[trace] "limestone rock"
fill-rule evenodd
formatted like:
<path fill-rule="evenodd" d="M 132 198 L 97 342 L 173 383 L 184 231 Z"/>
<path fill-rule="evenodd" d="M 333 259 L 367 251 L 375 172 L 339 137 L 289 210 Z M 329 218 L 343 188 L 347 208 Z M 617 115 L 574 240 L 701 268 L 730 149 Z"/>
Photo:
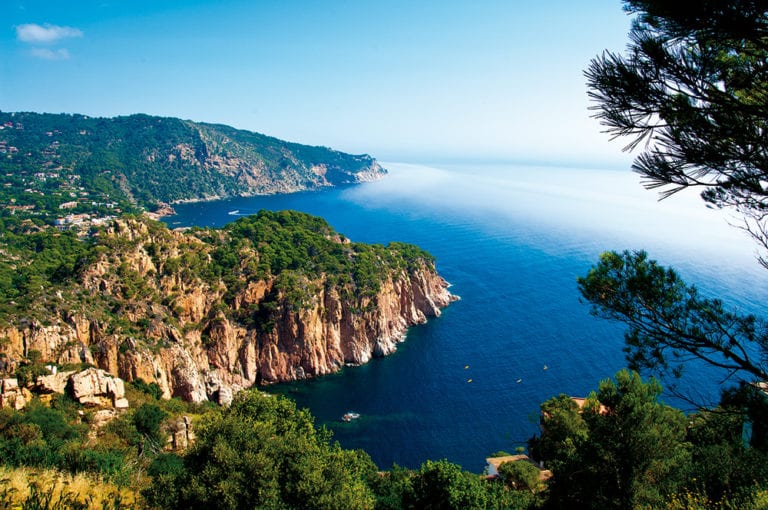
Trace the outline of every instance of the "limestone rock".
<path fill-rule="evenodd" d="M 97 429 L 101 428 L 114 419 L 117 415 L 116 411 L 112 409 L 102 409 L 95 412 L 92 418 L 91 423 L 91 429 Z"/>
<path fill-rule="evenodd" d="M 56 372 L 43 376 L 38 376 L 35 386 L 35 391 L 46 394 L 55 393 L 64 393 L 69 378 L 75 371 L 60 372 Z"/>
<path fill-rule="evenodd" d="M 187 449 L 195 438 L 192 428 L 191 419 L 187 416 L 183 416 L 170 424 L 169 429 L 170 434 L 168 444 L 171 450 L 176 451 L 181 451 Z"/>
<path fill-rule="evenodd" d="M 125 391 L 124 382 L 101 369 L 90 368 L 80 372 L 76 373 L 70 376 L 70 381 L 73 395 L 82 405 L 97 406 L 102 406 L 111 405 L 117 407 L 118 401 L 121 405 L 125 405 L 124 399 Z"/>
<path fill-rule="evenodd" d="M 8 378 L 6 379 L 2 379 L 2 393 L 12 392 L 19 389 L 18 379 L 14 378 Z"/>
<path fill-rule="evenodd" d="M 7 408 L 11 408 L 17 410 L 23 409 L 32 398 L 32 394 L 25 388 L 20 388 L 18 384 L 18 380 L 14 378 L 8 378 L 4 379 L 0 379 L 0 407 Z"/>

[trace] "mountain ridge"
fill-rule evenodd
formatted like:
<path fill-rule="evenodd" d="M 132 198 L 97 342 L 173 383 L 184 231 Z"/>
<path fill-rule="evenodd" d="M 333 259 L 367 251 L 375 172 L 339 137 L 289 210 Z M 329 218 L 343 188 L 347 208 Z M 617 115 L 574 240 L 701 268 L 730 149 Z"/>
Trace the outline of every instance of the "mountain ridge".
<path fill-rule="evenodd" d="M 57 114 L 26 112 L 0 112 L 0 171 L 6 179 L 0 190 L 0 203 L 13 208 L 14 213 L 43 216 L 50 224 L 61 209 L 73 209 L 79 213 L 90 212 L 98 204 L 108 204 L 121 212 L 138 212 L 157 209 L 171 203 L 296 192 L 377 180 L 387 173 L 370 154 L 351 155 L 325 147 L 304 145 L 229 126 L 142 114 L 114 117 L 90 117 L 78 114 Z"/>

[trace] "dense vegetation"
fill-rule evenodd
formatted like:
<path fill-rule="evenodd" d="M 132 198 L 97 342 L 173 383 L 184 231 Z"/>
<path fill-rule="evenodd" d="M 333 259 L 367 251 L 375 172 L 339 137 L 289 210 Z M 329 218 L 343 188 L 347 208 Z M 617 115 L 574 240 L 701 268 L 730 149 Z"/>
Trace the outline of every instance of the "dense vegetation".
<path fill-rule="evenodd" d="M 239 393 L 230 408 L 195 407 L 177 400 L 161 401 L 148 394 L 146 384 L 129 385 L 128 394 L 135 408 L 86 435 L 93 412 L 64 397 L 58 397 L 50 408 L 36 402 L 24 412 L 4 410 L 0 427 L 0 444 L 9 455 L 2 457 L 6 466 L 52 468 L 69 475 L 84 474 L 100 478 L 95 490 L 107 485 L 123 487 L 130 497 L 112 492 L 110 508 L 210 508 L 233 509 L 259 508 L 350 509 L 449 508 L 454 509 L 527 508 L 541 499 L 528 489 L 518 490 L 500 480 L 486 480 L 483 476 L 462 471 L 460 467 L 447 461 L 427 461 L 418 471 L 397 467 L 381 473 L 365 452 L 341 449 L 327 430 L 316 428 L 307 410 L 298 410 L 290 400 L 253 391 Z M 192 417 L 198 438 L 188 452 L 163 452 L 161 440 L 182 414 Z M 40 508 L 94 508 L 83 503 L 94 491 L 84 488 L 81 493 L 64 491 L 64 503 Z M 4 490 L 11 481 L 0 478 L 0 505 L 23 499 Z M 25 499 L 40 502 L 48 488 L 39 486 Z"/>
<path fill-rule="evenodd" d="M 322 147 L 314 147 L 286 142 L 260 134 L 217 125 L 144 115 L 110 118 L 92 118 L 81 115 L 0 112 L 0 175 L 4 176 L 0 190 L 0 217 L 15 216 L 49 224 L 67 214 L 88 214 L 93 219 L 125 212 L 155 209 L 159 203 L 227 196 L 278 193 L 356 182 L 360 172 L 383 172 L 369 155 L 350 155 Z"/>
<path fill-rule="evenodd" d="M 685 508 L 690 507 L 759 508 L 765 505 L 768 485 L 768 453 L 765 430 L 753 428 L 747 438 L 742 431 L 765 420 L 768 407 L 768 399 L 754 400 L 756 390 L 749 386 L 726 392 L 718 408 L 698 412 L 687 417 L 680 411 L 660 402 L 661 386 L 655 379 L 644 383 L 637 373 L 624 370 L 616 374 L 615 380 L 601 381 L 598 391 L 588 397 L 582 408 L 572 398 L 562 395 L 551 399 L 541 405 L 541 435 L 530 440 L 531 453 L 554 470 L 555 476 L 549 486 L 549 503 L 557 508 Z"/>
<path fill-rule="evenodd" d="M 657 381 L 643 382 L 637 373 L 621 371 L 590 395 L 581 409 L 572 398 L 561 395 L 542 404 L 541 435 L 531 440 L 531 452 L 556 473 L 546 488 L 539 480 L 537 468 L 524 461 L 501 463 L 497 479 L 471 473 L 448 461 L 427 461 L 416 471 L 396 466 L 382 472 L 364 451 L 342 449 L 325 429 L 315 427 L 312 416 L 284 397 L 249 391 L 239 393 L 230 408 L 190 405 L 177 399 L 160 401 L 152 385 L 139 380 L 128 385 L 127 392 L 132 408 L 103 425 L 95 426 L 96 411 L 60 395 L 48 405 L 36 400 L 24 411 L 3 410 L 0 414 L 0 449 L 7 478 L 0 477 L 0 505 L 19 500 L 41 501 L 49 488 L 38 486 L 24 496 L 7 491 L 18 469 L 55 470 L 57 477 L 88 476 L 95 488 L 60 490 L 56 500 L 65 502 L 36 508 L 88 508 L 86 499 L 103 490 L 113 508 L 174 508 L 431 509 L 662 508 L 764 508 L 768 501 L 768 454 L 765 430 L 754 430 L 748 441 L 742 436 L 744 422 L 756 423 L 768 414 L 768 405 L 746 407 L 748 387 L 725 393 L 721 407 L 687 416 L 657 400 L 662 390 Z M 191 420 L 197 438 L 187 451 L 165 450 L 165 439 L 184 415 Z"/>
<path fill-rule="evenodd" d="M 72 232 L 60 233 L 54 230 L 44 230 L 26 233 L 15 233 L 10 230 L 0 231 L 0 239 L 2 243 L 0 262 L 0 324 L 6 323 L 19 312 L 27 309 L 35 303 L 45 300 L 44 296 L 57 290 L 73 284 L 77 275 L 95 255 L 95 246 L 91 240 L 81 240 Z"/>
<path fill-rule="evenodd" d="M 299 310 L 313 303 L 320 286 L 335 287 L 356 302 L 375 295 L 388 277 L 433 265 L 432 256 L 415 246 L 402 243 L 391 243 L 387 246 L 350 242 L 337 233 L 322 219 L 294 211 L 262 211 L 253 216 L 241 218 L 221 229 L 193 229 L 184 234 L 173 233 L 160 223 L 145 219 L 124 218 L 119 224 L 132 231 L 122 235 L 114 230 L 117 224 L 111 224 L 97 236 L 81 240 L 73 233 L 47 229 L 25 234 L 2 232 L 4 258 L 0 258 L 0 324 L 35 319 L 46 325 L 76 312 L 98 321 L 104 330 L 144 338 L 150 320 L 162 317 L 172 325 L 178 325 L 179 313 L 174 304 L 178 292 L 163 286 L 170 279 L 204 287 L 221 298 L 215 310 L 248 327 L 270 329 L 282 307 Z M 272 281 L 275 285 L 259 309 L 235 309 L 234 298 L 252 281 Z M 111 283 L 109 293 L 83 289 L 83 277 L 95 263 L 109 264 L 115 271 L 101 277 Z M 149 257 L 156 270 L 141 274 L 125 262 L 138 254 Z M 129 322 L 122 318 L 124 311 L 147 315 L 145 320 Z"/>

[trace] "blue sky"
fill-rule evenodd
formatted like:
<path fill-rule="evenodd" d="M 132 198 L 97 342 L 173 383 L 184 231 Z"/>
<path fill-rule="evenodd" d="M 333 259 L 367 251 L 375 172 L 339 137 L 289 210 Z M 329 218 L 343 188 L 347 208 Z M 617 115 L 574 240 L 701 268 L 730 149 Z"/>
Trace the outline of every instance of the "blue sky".
<path fill-rule="evenodd" d="M 37 1 L 3 0 L 0 18 L 0 110 L 9 111 L 67 112 L 101 116 L 144 113 L 228 124 L 298 142 L 328 146 L 354 153 L 366 152 L 385 160 L 421 161 L 454 159 L 568 162 L 599 165 L 629 163 L 620 142 L 611 142 L 589 113 L 583 71 L 591 58 L 606 49 L 621 51 L 626 45 L 630 19 L 622 10 L 620 0 L 557 0 L 541 2 L 475 0 L 405 1 L 235 0 Z"/>

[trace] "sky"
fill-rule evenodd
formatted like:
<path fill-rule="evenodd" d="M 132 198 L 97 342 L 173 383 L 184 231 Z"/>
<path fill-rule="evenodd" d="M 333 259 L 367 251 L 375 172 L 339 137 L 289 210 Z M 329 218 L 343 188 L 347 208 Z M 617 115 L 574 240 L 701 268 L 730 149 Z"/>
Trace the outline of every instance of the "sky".
<path fill-rule="evenodd" d="M 593 166 L 629 165 L 632 157 L 622 152 L 623 142 L 610 140 L 590 113 L 583 71 L 591 59 L 605 50 L 620 52 L 626 47 L 630 21 L 619 0 L 552 0 L 545 2 L 510 0 L 337 0 L 92 0 L 0 0 L 0 111 L 28 111 L 111 116 L 143 113 L 225 124 L 307 144 L 328 146 L 351 153 L 367 153 L 387 161 L 530 161 Z"/>

